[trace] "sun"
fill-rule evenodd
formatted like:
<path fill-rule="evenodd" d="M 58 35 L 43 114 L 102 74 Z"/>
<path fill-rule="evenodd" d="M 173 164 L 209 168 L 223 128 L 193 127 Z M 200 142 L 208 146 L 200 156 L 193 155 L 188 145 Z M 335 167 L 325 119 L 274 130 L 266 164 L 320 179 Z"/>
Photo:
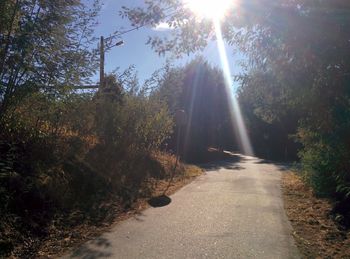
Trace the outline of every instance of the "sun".
<path fill-rule="evenodd" d="M 183 0 L 185 4 L 196 16 L 200 18 L 204 18 L 216 20 L 220 20 L 223 19 L 228 10 L 233 6 L 236 1 L 234 0 Z"/>

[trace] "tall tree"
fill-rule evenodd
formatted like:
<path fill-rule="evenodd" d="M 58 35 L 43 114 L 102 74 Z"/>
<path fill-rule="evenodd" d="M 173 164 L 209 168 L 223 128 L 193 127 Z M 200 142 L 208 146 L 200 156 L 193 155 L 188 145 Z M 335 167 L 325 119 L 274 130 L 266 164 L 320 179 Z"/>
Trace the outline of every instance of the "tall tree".
<path fill-rule="evenodd" d="M 278 108 L 281 103 L 286 111 L 294 110 L 302 115 L 299 119 L 298 138 L 304 146 L 300 153 L 309 181 L 319 194 L 328 195 L 336 195 L 342 198 L 350 196 L 350 163 L 350 144 L 349 140 L 350 124 L 350 76 L 350 45 L 349 41 L 350 27 L 350 2 L 345 0 L 324 1 L 318 0 L 311 1 L 307 0 L 249 0 L 241 1 L 231 9 L 221 22 L 222 36 L 229 44 L 238 46 L 247 56 L 246 73 L 242 76 L 243 81 L 248 80 L 250 84 L 261 89 L 257 92 L 270 91 L 262 96 L 266 99 L 271 92 L 275 94 L 271 102 L 264 100 L 258 110 L 260 118 L 277 118 L 282 111 Z M 207 19 L 199 19 L 179 0 L 170 0 L 164 1 L 154 0 L 147 2 L 146 8 L 125 9 L 124 14 L 136 25 L 148 23 L 154 24 L 164 21 L 175 27 L 175 32 L 168 38 L 162 39 L 155 37 L 148 41 L 159 54 L 169 50 L 177 55 L 202 49 L 210 39 L 215 39 L 214 23 Z M 269 79 L 263 84 L 254 84 L 251 78 L 259 79 L 264 77 Z M 253 75 L 257 70 L 261 75 Z"/>
<path fill-rule="evenodd" d="M 93 42 L 92 29 L 95 17 L 99 8 L 99 4 L 97 0 L 89 7 L 79 0 L 64 0 L 60 1 L 48 0 L 3 0 L 0 4 L 0 101 L 0 117 L 14 103 L 19 101 L 27 93 L 40 90 L 50 92 L 55 92 L 63 90 L 65 86 L 80 83 L 82 79 L 87 78 L 91 75 L 95 63 L 90 44 Z"/>
<path fill-rule="evenodd" d="M 232 131 L 230 119 L 229 107 L 224 77 L 223 78 L 222 71 L 212 66 L 202 58 L 200 57 L 195 59 L 184 67 L 176 68 L 169 68 L 164 74 L 160 83 L 160 87 L 156 93 L 160 98 L 165 100 L 170 108 L 171 113 L 175 114 L 177 110 L 185 110 L 188 118 L 187 124 L 182 130 L 183 149 L 182 151 L 187 159 L 194 159 L 196 154 L 200 154 L 201 152 L 209 147 L 232 148 L 234 131 Z M 172 143 L 172 148 L 175 148 L 175 143 Z"/>

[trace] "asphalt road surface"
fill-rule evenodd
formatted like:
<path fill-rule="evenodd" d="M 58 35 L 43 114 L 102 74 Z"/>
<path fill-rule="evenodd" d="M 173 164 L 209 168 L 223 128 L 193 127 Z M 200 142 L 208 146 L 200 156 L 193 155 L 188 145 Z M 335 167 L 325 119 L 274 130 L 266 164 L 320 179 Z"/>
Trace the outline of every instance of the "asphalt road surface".
<path fill-rule="evenodd" d="M 64 258 L 194 258 L 300 258 L 299 254 L 291 235 L 292 229 L 284 211 L 280 184 L 280 180 L 284 167 L 250 157 L 235 155 L 231 161 L 222 162 L 206 166 L 207 172 L 171 196 L 171 203 L 165 207 L 149 208 L 136 217 L 127 220 L 117 225 L 109 232 L 96 239 L 89 242 Z"/>

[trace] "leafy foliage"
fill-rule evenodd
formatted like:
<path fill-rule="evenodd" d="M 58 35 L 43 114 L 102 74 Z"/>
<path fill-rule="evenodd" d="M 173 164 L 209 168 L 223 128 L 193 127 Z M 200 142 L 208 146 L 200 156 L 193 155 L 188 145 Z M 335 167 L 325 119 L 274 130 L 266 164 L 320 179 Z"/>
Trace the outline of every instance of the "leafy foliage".
<path fill-rule="evenodd" d="M 187 121 L 186 126 L 177 126 L 176 132 L 181 131 L 181 135 L 177 136 L 173 135 L 168 147 L 174 150 L 176 149 L 176 141 L 179 136 L 181 140 L 180 152 L 186 160 L 198 160 L 201 153 L 209 147 L 234 148 L 234 144 L 232 136 L 234 135 L 230 119 L 229 107 L 224 78 L 221 71 L 217 68 L 213 67 L 202 58 L 198 57 L 182 68 L 168 68 L 164 73 L 159 83 L 160 87 L 155 93 L 160 99 L 165 100 L 169 107 L 172 114 L 175 114 L 177 110 L 184 110 L 187 114 Z"/>
<path fill-rule="evenodd" d="M 241 77 L 240 99 L 246 114 L 251 134 L 255 143 L 261 146 L 272 144 L 278 151 L 281 145 L 290 146 L 288 135 L 294 134 L 302 146 L 299 154 L 304 167 L 304 174 L 317 193 L 335 198 L 345 204 L 349 202 L 349 151 L 349 88 L 349 33 L 350 25 L 348 0 L 326 1 L 282 0 L 277 1 L 261 0 L 242 1 L 236 5 L 234 10 L 230 10 L 221 24 L 224 39 L 228 44 L 237 46 L 247 57 L 245 70 Z M 146 8 L 125 9 L 124 13 L 134 25 L 147 22 L 156 23 L 160 21 L 175 25 L 176 31 L 167 39 L 152 38 L 149 42 L 158 53 L 166 51 L 173 52 L 177 55 L 202 49 L 210 39 L 215 39 L 215 31 L 212 21 L 196 19 L 180 1 L 161 1 L 155 0 L 146 2 Z M 174 9 L 174 14 L 167 16 L 166 13 L 167 8 Z M 272 141 L 260 141 L 263 136 L 267 137 Z M 263 134 L 256 133 L 262 129 Z M 350 207 L 346 213 L 350 214 Z"/>
<path fill-rule="evenodd" d="M 42 1 L 33 1 L 5 0 L 1 2 L 0 51 L 0 116 L 12 106 L 21 101 L 24 96 L 33 92 L 43 91 L 53 93 L 65 90 L 67 86 L 81 83 L 82 79 L 89 78 L 96 64 L 94 52 L 90 51 L 90 44 L 95 41 L 92 37 L 92 27 L 95 22 L 94 18 L 99 8 L 98 1 L 94 1 L 92 8 L 88 8 L 79 0 L 67 1 L 69 0 L 59 1 L 48 0 Z"/>
<path fill-rule="evenodd" d="M 118 206 L 131 206 L 135 199 L 149 192 L 148 178 L 167 178 L 164 167 L 153 155 L 172 132 L 173 123 L 165 103 L 140 86 L 132 67 L 121 73 L 117 70 L 112 75 L 106 75 L 104 83 L 96 93 L 86 93 L 74 90 L 74 86 L 87 82 L 96 67 L 96 52 L 90 45 L 96 41 L 92 36 L 96 16 L 100 6 L 99 1 L 88 3 L 78 0 L 67 0 L 59 1 L 47 0 L 33 1 L 5 0 L 0 2 L 0 230 L 0 257 L 11 254 L 13 250 L 19 251 L 18 257 L 34 257 L 40 239 L 45 239 L 51 227 L 60 221 L 61 225 L 99 222 L 109 216 L 111 207 L 102 210 L 102 203 L 107 201 L 118 202 Z M 22 251 L 14 246 L 23 243 Z M 34 250 L 34 254 L 28 254 L 28 250 Z"/>
<path fill-rule="evenodd" d="M 238 94 L 238 98 L 250 133 L 250 137 L 256 154 L 263 157 L 276 160 L 293 160 L 297 158 L 297 149 L 301 146 L 294 142 L 299 119 L 302 117 L 302 110 L 291 108 L 285 89 L 281 86 L 281 82 L 276 79 L 271 73 L 256 70 L 251 72 L 247 75 L 240 77 L 242 81 Z"/>
<path fill-rule="evenodd" d="M 147 178 L 166 178 L 163 167 L 152 155 L 171 134 L 173 123 L 165 103 L 155 97 L 125 91 L 114 75 L 106 76 L 106 88 L 99 90 L 96 94 L 70 93 L 57 96 L 41 92 L 34 93 L 27 97 L 10 113 L 5 114 L 1 125 L 0 144 L 0 175 L 1 211 L 0 218 L 2 222 L 11 223 L 11 226 L 0 225 L 0 230 L 10 228 L 28 232 L 38 238 L 45 236 L 45 228 L 55 216 L 78 211 L 85 211 L 82 215 L 85 221 L 98 220 L 106 216 L 98 212 L 98 205 L 112 195 L 119 197 L 121 205 L 130 206 L 141 195 L 148 192 Z M 10 219 L 14 217 L 18 219 L 23 226 Z"/>

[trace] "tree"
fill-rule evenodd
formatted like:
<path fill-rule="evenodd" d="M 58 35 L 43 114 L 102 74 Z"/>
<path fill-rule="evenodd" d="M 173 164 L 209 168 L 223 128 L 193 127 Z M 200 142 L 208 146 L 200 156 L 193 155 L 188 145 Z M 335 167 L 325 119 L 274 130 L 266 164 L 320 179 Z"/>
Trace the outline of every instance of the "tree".
<path fill-rule="evenodd" d="M 303 147 L 300 154 L 308 181 L 315 189 L 318 194 L 331 196 L 346 200 L 350 197 L 349 154 L 350 111 L 349 107 L 350 93 L 350 66 L 349 35 L 350 29 L 349 2 L 345 0 L 327 1 L 283 0 L 276 1 L 262 0 L 240 1 L 234 9 L 230 10 L 226 18 L 221 23 L 223 37 L 229 44 L 237 46 L 247 57 L 246 70 L 242 77 L 243 86 L 241 95 L 243 99 L 252 94 L 252 100 L 260 100 L 259 106 L 250 101 L 251 110 L 262 119 L 271 118 L 281 118 L 281 112 L 289 114 L 283 118 L 287 123 L 290 114 L 296 114 L 298 123 L 297 135 Z M 215 39 L 215 32 L 212 20 L 198 20 L 180 1 L 173 0 L 163 1 L 148 1 L 145 8 L 124 9 L 123 13 L 135 25 L 150 23 L 166 22 L 175 27 L 175 31 L 170 38 L 161 39 L 157 37 L 151 38 L 148 42 L 158 53 L 173 52 L 177 55 L 195 51 L 204 47 L 210 39 Z M 174 10 L 169 16 L 168 9 Z M 253 86 L 260 90 L 254 91 Z"/>
<path fill-rule="evenodd" d="M 242 77 L 241 87 L 239 88 L 238 99 L 250 133 L 251 141 L 254 147 L 254 151 L 256 155 L 271 159 L 296 159 L 299 146 L 295 141 L 295 136 L 297 129 L 299 120 L 303 115 L 301 109 L 291 108 L 289 104 L 288 96 L 284 91 L 284 87 L 281 86 L 281 82 L 270 73 L 256 70 Z"/>
<path fill-rule="evenodd" d="M 79 0 L 68 0 L 58 1 L 50 0 L 38 1 L 2 0 L 0 6 L 0 97 L 0 117 L 13 105 L 29 93 L 40 91 L 55 93 L 65 90 L 67 86 L 77 84 L 91 75 L 96 63 L 90 45 L 93 41 L 92 34 L 92 27 L 99 7 L 98 0 L 89 8 Z"/>
<path fill-rule="evenodd" d="M 183 67 L 171 68 L 166 69 L 162 77 L 159 88 L 155 93 L 161 99 L 165 100 L 173 115 L 179 110 L 185 110 L 188 115 L 187 125 L 182 130 L 183 150 L 181 150 L 186 159 L 197 159 L 196 156 L 209 147 L 232 148 L 233 142 L 233 131 L 231 127 L 229 108 L 224 78 L 220 70 L 212 66 L 202 58 L 198 57 L 188 64 Z M 173 136 L 170 148 L 175 149 L 175 136 Z"/>

